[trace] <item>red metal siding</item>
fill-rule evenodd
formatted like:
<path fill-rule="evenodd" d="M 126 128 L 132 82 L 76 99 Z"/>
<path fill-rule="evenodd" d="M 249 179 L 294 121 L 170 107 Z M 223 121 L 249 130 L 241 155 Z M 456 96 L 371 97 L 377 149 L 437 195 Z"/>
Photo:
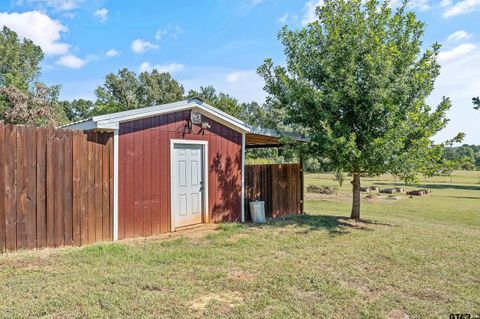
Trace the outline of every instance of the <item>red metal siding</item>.
<path fill-rule="evenodd" d="M 208 202 L 210 222 L 233 221 L 239 221 L 241 213 L 241 134 L 204 116 L 202 121 L 210 123 L 211 128 L 202 132 L 198 126 L 194 126 L 191 133 L 186 132 L 185 127 L 191 111 L 183 111 L 120 124 L 119 145 L 119 238 L 147 236 L 170 231 L 170 139 L 203 140 L 208 141 Z"/>

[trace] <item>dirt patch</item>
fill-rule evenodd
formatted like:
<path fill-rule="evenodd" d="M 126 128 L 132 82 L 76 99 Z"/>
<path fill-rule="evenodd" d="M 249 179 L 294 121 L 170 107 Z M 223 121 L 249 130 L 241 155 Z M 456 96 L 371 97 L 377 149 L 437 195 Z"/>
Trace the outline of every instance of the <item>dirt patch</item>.
<path fill-rule="evenodd" d="M 146 285 L 142 286 L 142 290 L 149 291 L 153 292 L 166 293 L 170 292 L 170 289 L 153 284 L 144 284 Z"/>
<path fill-rule="evenodd" d="M 376 193 L 371 193 L 367 195 L 363 198 L 366 200 L 370 202 L 374 202 L 378 201 L 382 199 L 382 196 L 380 194 Z"/>
<path fill-rule="evenodd" d="M 391 311 L 390 312 L 388 316 L 389 319 L 408 319 L 410 318 L 408 314 L 404 311 L 400 309 L 395 309 Z"/>
<path fill-rule="evenodd" d="M 5 254 L 0 256 L 0 268 L 7 267 L 11 267 L 14 269 L 21 269 L 27 271 L 33 271 L 40 270 L 45 271 L 53 266 L 59 255 L 63 252 L 67 251 L 67 249 L 79 249 L 75 247 L 69 247 L 67 248 L 53 248 L 37 250 L 27 251 L 20 250 L 15 252 Z"/>
<path fill-rule="evenodd" d="M 399 200 L 403 197 L 392 195 L 390 195 L 384 198 L 387 200 L 391 200 L 394 201 Z"/>
<path fill-rule="evenodd" d="M 252 281 L 256 279 L 256 275 L 253 274 L 249 272 L 241 270 L 233 270 L 235 271 L 231 271 L 228 275 L 229 279 L 231 279 L 241 281 Z"/>
<path fill-rule="evenodd" d="M 388 201 L 395 201 L 407 198 L 399 193 L 398 193 L 395 195 L 391 194 L 387 195 L 386 196 L 378 193 L 373 193 L 369 194 L 362 198 L 369 202 Z"/>
<path fill-rule="evenodd" d="M 305 193 L 305 200 L 310 201 L 333 201 L 331 200 L 344 202 L 347 201 L 351 201 L 351 194 L 341 192 L 341 193 L 329 195 L 324 194 L 310 193 Z"/>
<path fill-rule="evenodd" d="M 220 303 L 224 306 L 231 308 L 235 307 L 242 304 L 244 300 L 240 294 L 236 292 L 228 292 L 228 291 L 221 294 L 211 293 L 207 294 L 196 299 L 191 303 L 190 307 L 194 310 L 198 311 L 202 311 L 206 309 L 211 303 L 215 302 Z"/>
<path fill-rule="evenodd" d="M 124 239 L 119 242 L 122 243 L 134 246 L 140 246 L 147 242 L 154 241 L 161 239 L 173 239 L 181 237 L 186 237 L 192 239 L 199 239 L 204 237 L 218 230 L 218 224 L 212 224 L 202 224 L 178 229 L 174 232 L 161 234 L 148 237 L 138 238 Z"/>

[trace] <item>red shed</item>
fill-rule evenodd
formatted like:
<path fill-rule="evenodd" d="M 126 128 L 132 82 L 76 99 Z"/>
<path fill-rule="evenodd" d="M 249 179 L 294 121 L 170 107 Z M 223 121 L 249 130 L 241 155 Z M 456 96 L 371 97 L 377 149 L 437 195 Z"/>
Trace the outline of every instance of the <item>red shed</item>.
<path fill-rule="evenodd" d="M 279 146 L 278 136 L 267 131 L 253 133 L 249 126 L 237 119 L 197 99 L 183 101 L 94 117 L 90 120 L 72 124 L 66 127 L 73 129 L 114 131 L 114 239 L 144 236 L 173 231 L 179 227 L 202 223 L 228 221 L 245 221 L 244 196 L 244 161 L 245 147 L 272 146 Z"/>

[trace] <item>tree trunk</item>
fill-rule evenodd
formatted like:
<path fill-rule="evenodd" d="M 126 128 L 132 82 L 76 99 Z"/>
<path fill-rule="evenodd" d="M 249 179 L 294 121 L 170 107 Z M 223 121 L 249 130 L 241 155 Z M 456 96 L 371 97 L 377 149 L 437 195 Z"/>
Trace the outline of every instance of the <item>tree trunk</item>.
<path fill-rule="evenodd" d="M 361 219 L 360 218 L 360 205 L 361 201 L 360 186 L 361 186 L 360 179 L 360 173 L 353 173 L 353 181 L 351 182 L 353 186 L 353 196 L 352 207 L 351 218 L 357 220 Z"/>

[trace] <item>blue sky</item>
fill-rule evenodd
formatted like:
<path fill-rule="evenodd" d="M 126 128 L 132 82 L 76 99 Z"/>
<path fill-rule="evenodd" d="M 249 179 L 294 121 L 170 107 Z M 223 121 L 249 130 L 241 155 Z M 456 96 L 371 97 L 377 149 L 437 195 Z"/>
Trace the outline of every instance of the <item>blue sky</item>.
<path fill-rule="evenodd" d="M 7 25 L 22 36 L 30 38 L 42 47 L 45 53 L 41 80 L 49 84 L 62 84 L 61 97 L 65 99 L 84 98 L 94 99 L 94 89 L 103 82 L 104 75 L 126 67 L 137 72 L 155 67 L 161 70 L 168 71 L 188 89 L 196 89 L 203 85 L 214 85 L 217 89 L 231 94 L 242 101 L 264 101 L 263 83 L 255 71 L 265 57 L 272 57 L 277 64 L 283 63 L 282 47 L 276 37 L 279 29 L 286 23 L 292 28 L 299 28 L 313 18 L 313 9 L 322 0 L 227 0 L 193 1 L 181 0 L 169 1 L 45 0 L 1 0 L 0 5 L 0 25 Z M 411 0 L 410 9 L 416 11 L 420 19 L 426 22 L 425 47 L 437 41 L 443 45 L 441 57 L 442 72 L 433 95 L 429 99 L 430 103 L 437 104 L 444 95 L 452 98 L 453 107 L 449 115 L 451 121 L 448 127 L 437 136 L 438 141 L 454 136 L 460 130 L 467 134 L 465 143 L 480 144 L 480 113 L 472 109 L 471 98 L 480 94 L 480 0 Z"/>

